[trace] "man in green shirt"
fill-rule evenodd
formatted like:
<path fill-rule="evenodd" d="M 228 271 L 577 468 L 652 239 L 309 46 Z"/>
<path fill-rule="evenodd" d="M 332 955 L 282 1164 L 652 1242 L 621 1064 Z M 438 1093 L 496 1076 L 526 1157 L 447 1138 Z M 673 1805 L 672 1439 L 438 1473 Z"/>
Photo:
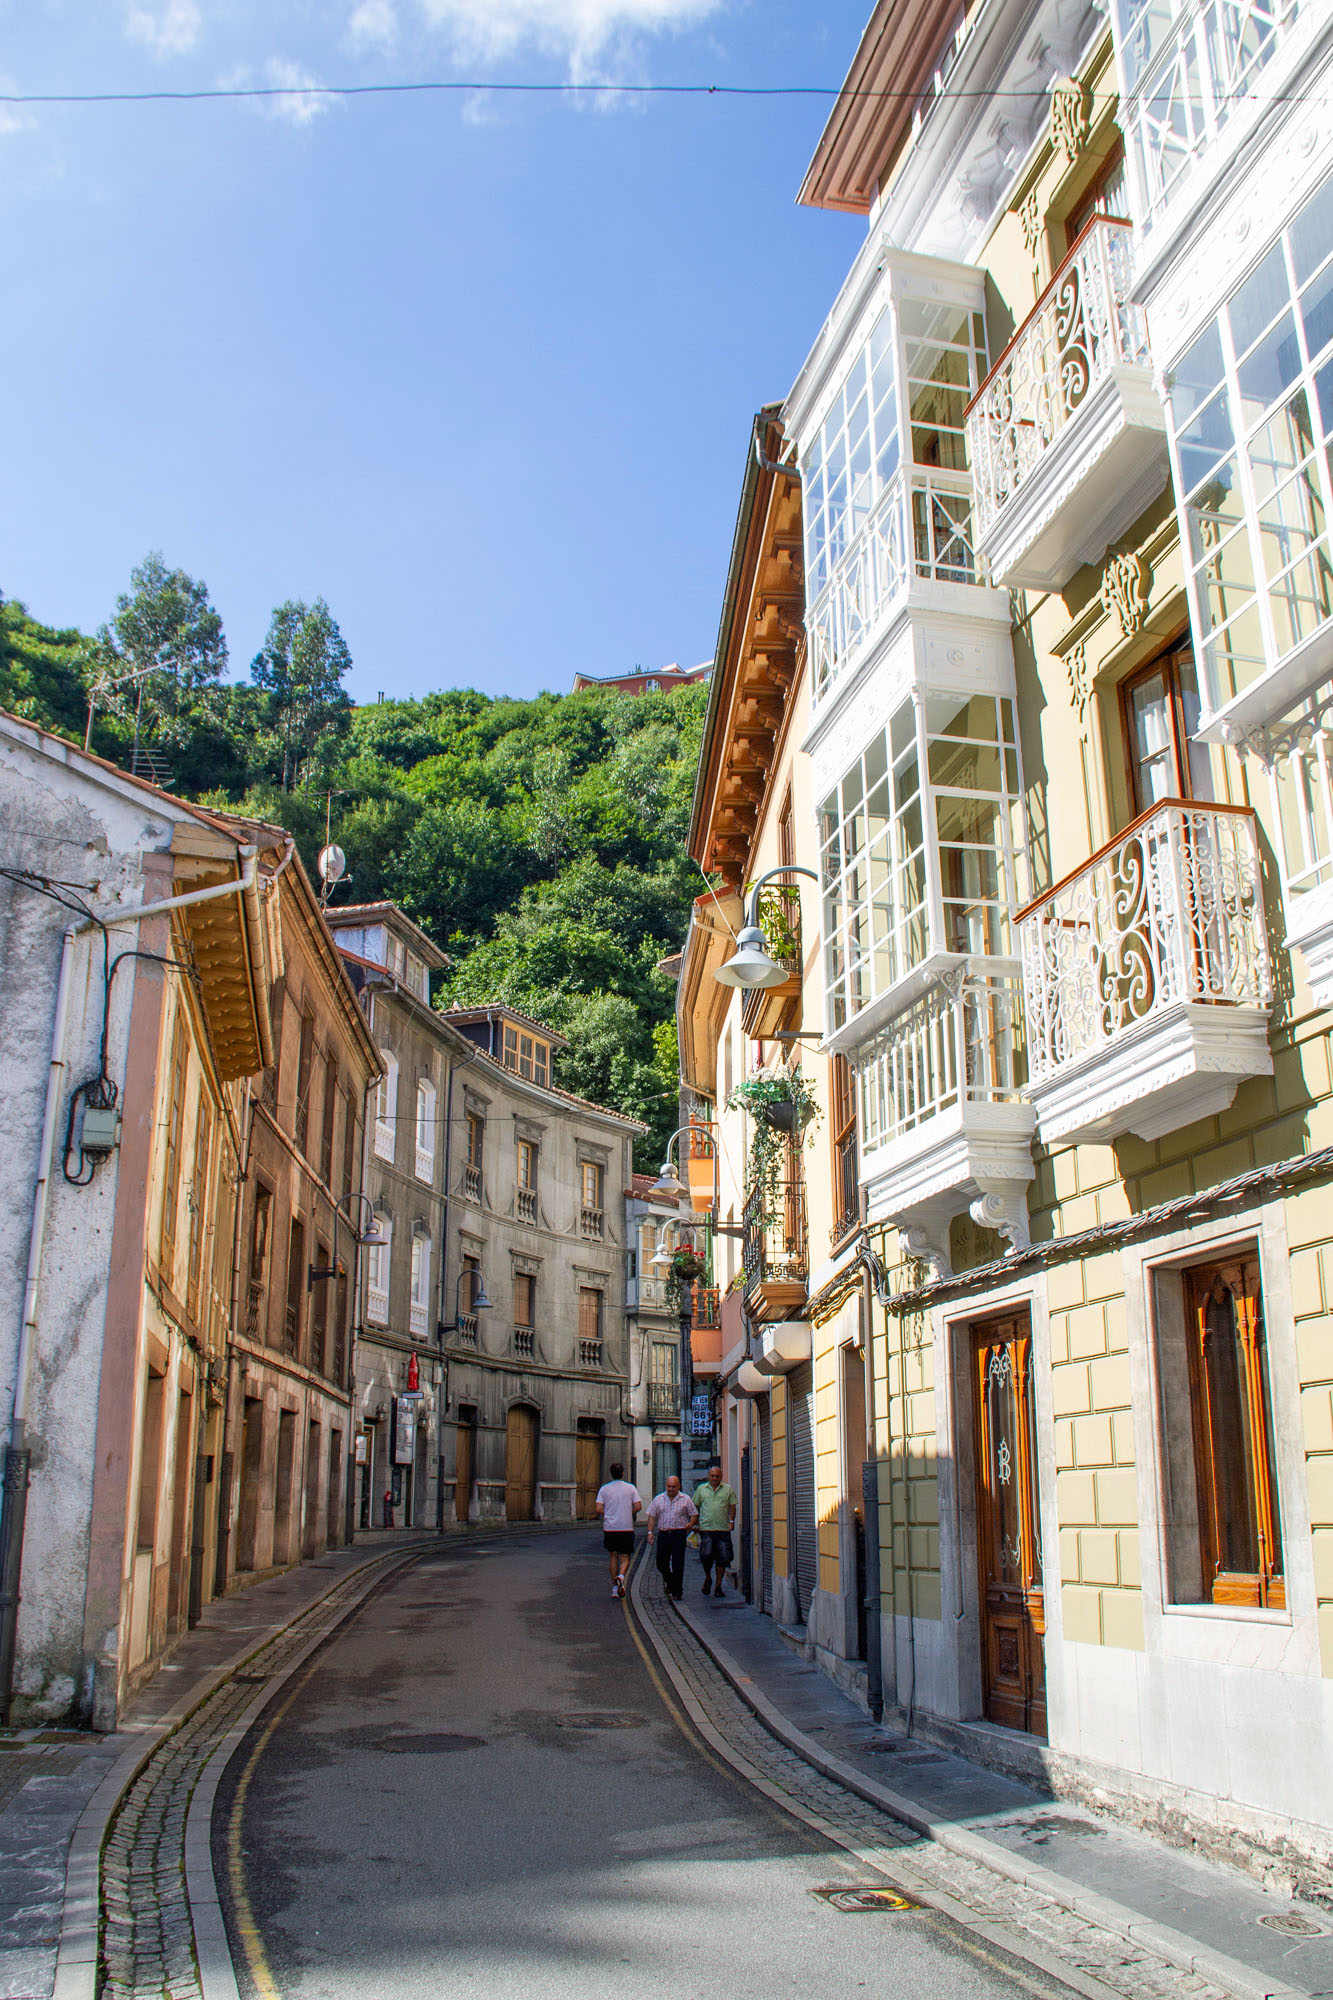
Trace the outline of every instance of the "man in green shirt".
<path fill-rule="evenodd" d="M 732 1535 L 738 1498 L 730 1485 L 723 1483 L 721 1459 L 713 1458 L 709 1463 L 706 1480 L 698 1485 L 692 1498 L 698 1514 L 700 1557 L 704 1577 L 702 1593 L 720 1598 L 724 1595 L 723 1574 L 734 1562 Z M 714 1569 L 716 1573 L 715 1584 L 710 1580 Z"/>

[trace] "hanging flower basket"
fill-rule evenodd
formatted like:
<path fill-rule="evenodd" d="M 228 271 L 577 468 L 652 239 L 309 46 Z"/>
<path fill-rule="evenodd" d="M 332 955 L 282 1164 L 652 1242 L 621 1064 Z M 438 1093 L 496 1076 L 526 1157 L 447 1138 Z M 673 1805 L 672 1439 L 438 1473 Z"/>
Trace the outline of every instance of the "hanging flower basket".
<path fill-rule="evenodd" d="M 803 1145 L 805 1129 L 819 1117 L 819 1107 L 799 1066 L 793 1070 L 750 1076 L 737 1085 L 727 1100 L 727 1109 L 745 1109 L 753 1120 L 747 1179 L 747 1202 L 757 1197 L 755 1218 L 761 1228 L 770 1226 L 777 1218 L 780 1208 L 783 1171 L 789 1148 Z"/>

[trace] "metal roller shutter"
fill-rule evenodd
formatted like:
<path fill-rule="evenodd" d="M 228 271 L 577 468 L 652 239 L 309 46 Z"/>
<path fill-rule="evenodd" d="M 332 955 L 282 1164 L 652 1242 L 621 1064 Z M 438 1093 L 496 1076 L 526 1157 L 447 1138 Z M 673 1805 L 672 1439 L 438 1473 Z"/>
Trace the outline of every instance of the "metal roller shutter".
<path fill-rule="evenodd" d="M 787 1378 L 789 1477 L 789 1518 L 794 1543 L 792 1569 L 796 1586 L 799 1618 L 806 1619 L 818 1580 L 818 1555 L 815 1510 L 812 1367 L 807 1363 L 793 1369 Z"/>
<path fill-rule="evenodd" d="M 769 1613 L 772 1608 L 773 1520 L 773 1463 L 771 1411 L 768 1398 L 764 1397 L 756 1405 L 759 1434 L 759 1465 L 760 1499 L 759 1545 L 756 1552 L 757 1576 L 757 1599 L 760 1610 Z"/>

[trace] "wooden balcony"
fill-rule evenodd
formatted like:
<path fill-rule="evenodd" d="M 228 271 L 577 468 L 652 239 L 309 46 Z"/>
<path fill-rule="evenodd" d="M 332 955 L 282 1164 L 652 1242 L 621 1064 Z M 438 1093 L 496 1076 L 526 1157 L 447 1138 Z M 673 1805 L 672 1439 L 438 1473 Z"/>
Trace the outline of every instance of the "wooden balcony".
<path fill-rule="evenodd" d="M 765 1216 L 758 1191 L 750 1193 L 743 1212 L 743 1260 L 745 1276 L 745 1308 L 753 1321 L 768 1322 L 798 1317 L 806 1301 L 809 1266 L 805 1192 L 799 1153 L 792 1147 L 772 1212 Z"/>
<path fill-rule="evenodd" d="M 800 1026 L 802 975 L 802 943 L 799 893 L 794 886 L 777 885 L 760 893 L 758 921 L 770 956 L 787 970 L 787 977 L 781 985 L 747 990 L 743 996 L 742 1017 L 743 1032 L 751 1039 L 761 1040 Z"/>

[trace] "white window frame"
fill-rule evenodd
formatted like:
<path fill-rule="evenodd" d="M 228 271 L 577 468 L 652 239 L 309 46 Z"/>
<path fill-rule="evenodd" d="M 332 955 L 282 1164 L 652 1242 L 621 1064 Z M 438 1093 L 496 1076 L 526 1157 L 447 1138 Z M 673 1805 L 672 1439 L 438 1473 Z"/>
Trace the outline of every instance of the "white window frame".
<path fill-rule="evenodd" d="M 367 1252 L 366 1275 L 367 1288 L 366 1303 L 366 1317 L 368 1322 L 387 1327 L 389 1320 L 389 1297 L 391 1270 L 393 1226 L 391 1217 L 380 1209 L 374 1213 L 374 1232 L 385 1239 L 381 1244 L 371 1246 Z"/>
<path fill-rule="evenodd" d="M 382 1048 L 380 1054 L 386 1071 L 379 1081 L 376 1092 L 373 1149 L 375 1156 L 392 1164 L 395 1158 L 399 1071 L 397 1057 Z"/>
<path fill-rule="evenodd" d="M 436 1157 L 435 1126 L 437 1095 L 433 1081 L 428 1077 L 420 1077 L 417 1086 L 415 1134 L 415 1174 L 418 1179 L 428 1184 L 434 1181 Z"/>
<path fill-rule="evenodd" d="M 416 1227 L 412 1234 L 409 1315 L 410 1331 L 413 1337 L 423 1339 L 427 1337 L 429 1322 L 431 1257 L 431 1239 L 424 1228 Z"/>

